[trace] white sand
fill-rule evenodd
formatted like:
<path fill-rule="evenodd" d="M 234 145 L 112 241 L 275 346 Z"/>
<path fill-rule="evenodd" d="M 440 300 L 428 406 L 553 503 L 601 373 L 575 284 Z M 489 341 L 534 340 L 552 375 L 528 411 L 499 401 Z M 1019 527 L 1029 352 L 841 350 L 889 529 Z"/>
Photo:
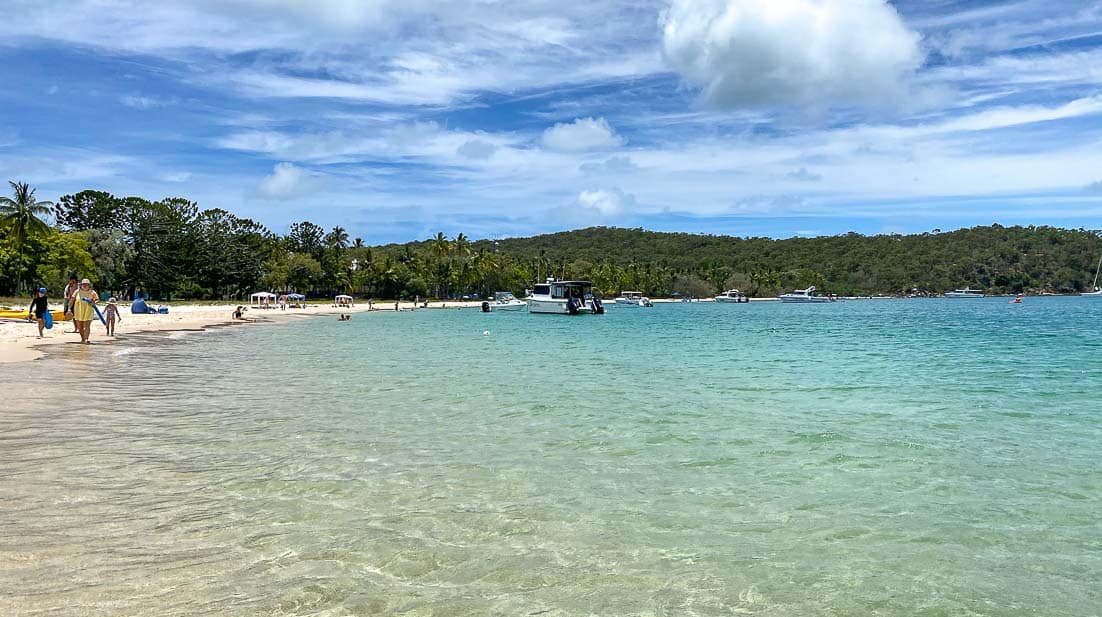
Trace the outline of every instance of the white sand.
<path fill-rule="evenodd" d="M 327 304 L 312 304 L 302 309 L 265 309 L 250 308 L 245 313 L 246 321 L 234 321 L 231 316 L 237 305 L 169 304 L 169 314 L 132 314 L 128 303 L 119 303 L 121 321 L 116 323 L 116 333 L 120 335 L 136 332 L 200 329 L 213 325 L 230 323 L 247 324 L 268 323 L 291 319 L 321 316 L 335 316 L 342 313 L 368 313 L 367 303 L 358 303 L 353 307 L 333 307 Z M 43 339 L 38 338 L 37 325 L 33 322 L 0 321 L 0 363 L 30 361 L 45 355 L 42 347 L 79 341 L 79 335 L 73 332 L 73 323 L 69 321 L 55 321 L 53 329 L 45 330 Z M 107 339 L 104 326 L 93 320 L 90 341 L 93 343 Z M 478 307 L 479 302 L 430 303 L 429 308 L 447 308 Z M 394 302 L 373 304 L 376 311 L 394 311 Z M 413 309 L 413 302 L 398 303 L 401 310 Z M 60 310 L 60 305 L 52 305 L 50 310 Z"/>

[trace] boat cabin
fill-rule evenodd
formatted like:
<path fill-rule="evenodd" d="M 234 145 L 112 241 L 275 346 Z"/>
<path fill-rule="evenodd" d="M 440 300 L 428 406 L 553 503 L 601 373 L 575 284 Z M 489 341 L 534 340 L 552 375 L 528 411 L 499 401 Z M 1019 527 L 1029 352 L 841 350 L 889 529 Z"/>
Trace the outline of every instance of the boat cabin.
<path fill-rule="evenodd" d="M 589 294 L 592 287 L 592 282 L 588 281 L 550 281 L 544 284 L 536 284 L 533 288 L 531 296 L 548 296 L 553 299 L 584 298 Z"/>

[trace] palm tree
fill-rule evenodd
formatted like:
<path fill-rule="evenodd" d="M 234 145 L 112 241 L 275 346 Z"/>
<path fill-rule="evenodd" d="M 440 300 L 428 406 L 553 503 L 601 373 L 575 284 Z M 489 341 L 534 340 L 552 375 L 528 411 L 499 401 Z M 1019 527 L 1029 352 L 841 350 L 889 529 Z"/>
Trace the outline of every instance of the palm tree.
<path fill-rule="evenodd" d="M 452 249 L 451 243 L 443 232 L 438 232 L 436 236 L 429 239 L 429 246 L 431 254 L 436 258 L 441 260 L 448 256 Z"/>
<path fill-rule="evenodd" d="M 459 233 L 454 240 L 452 244 L 452 248 L 456 254 L 468 257 L 472 254 L 471 244 L 468 238 L 463 233 Z"/>
<path fill-rule="evenodd" d="M 434 293 L 435 297 L 440 298 L 444 297 L 447 279 L 450 274 L 450 265 L 447 259 L 452 250 L 452 244 L 443 232 L 438 232 L 435 237 L 429 239 L 429 250 L 434 262 Z"/>
<path fill-rule="evenodd" d="M 8 181 L 13 190 L 14 198 L 0 197 L 0 229 L 7 233 L 11 244 L 16 253 L 21 254 L 29 234 L 48 232 L 49 226 L 38 217 L 48 214 L 54 202 L 46 201 L 37 201 L 35 197 L 35 189 L 31 189 L 27 183 Z M 16 290 L 21 290 L 23 269 L 19 267 L 16 271 Z"/>
<path fill-rule="evenodd" d="M 343 249 L 348 246 L 349 236 L 346 230 L 339 226 L 335 226 L 326 237 L 326 241 L 332 248 Z"/>

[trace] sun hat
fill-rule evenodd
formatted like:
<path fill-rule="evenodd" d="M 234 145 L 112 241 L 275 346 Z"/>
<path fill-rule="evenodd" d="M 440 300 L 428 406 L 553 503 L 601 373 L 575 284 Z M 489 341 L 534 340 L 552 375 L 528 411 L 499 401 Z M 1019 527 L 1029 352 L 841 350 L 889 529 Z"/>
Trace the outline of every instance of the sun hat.
<path fill-rule="evenodd" d="M 37 289 L 39 293 L 46 293 L 47 291 L 47 289 L 45 287 L 41 287 Z"/>
<path fill-rule="evenodd" d="M 91 282 L 89 279 L 85 278 L 83 279 L 82 279 L 80 283 L 81 285 L 86 284 L 91 284 Z"/>
<path fill-rule="evenodd" d="M 110 297 L 107 302 L 109 304 L 115 304 L 117 303 L 117 299 L 114 297 Z"/>

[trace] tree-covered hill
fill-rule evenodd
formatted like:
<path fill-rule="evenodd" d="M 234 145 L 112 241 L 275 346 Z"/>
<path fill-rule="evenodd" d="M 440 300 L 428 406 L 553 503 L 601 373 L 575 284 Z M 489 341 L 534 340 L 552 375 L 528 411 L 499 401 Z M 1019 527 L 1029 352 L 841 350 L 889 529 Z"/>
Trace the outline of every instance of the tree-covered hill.
<path fill-rule="evenodd" d="M 914 290 L 935 294 L 962 286 L 980 287 L 997 294 L 1023 291 L 1069 293 L 1089 288 L 1102 247 L 1099 232 L 1048 227 L 1006 227 L 994 225 L 959 230 L 908 235 L 893 234 L 866 236 L 859 234 L 790 239 L 750 238 L 598 227 L 530 237 L 473 242 L 472 249 L 495 251 L 525 262 L 544 262 L 544 271 L 557 275 L 583 275 L 587 267 L 605 264 L 620 268 L 649 267 L 705 280 L 714 290 L 734 286 L 762 295 L 798 286 L 813 285 L 842 294 L 904 294 Z M 387 246 L 387 250 L 418 250 L 423 243 Z"/>
<path fill-rule="evenodd" d="M 42 284 L 57 294 L 69 275 L 91 278 L 101 291 L 129 295 L 139 291 L 159 299 L 194 298 L 241 298 L 255 290 L 298 291 L 317 297 L 339 292 L 379 298 L 445 298 L 507 290 L 518 293 L 546 276 L 589 279 L 606 298 L 629 288 L 653 296 L 684 295 L 704 297 L 732 287 L 760 297 L 810 285 L 840 295 L 939 293 L 966 285 L 993 293 L 1040 292 L 1072 293 L 1089 289 L 1102 249 L 1098 231 L 993 226 L 911 235 L 847 235 L 790 239 L 750 238 L 598 227 L 525 238 L 471 241 L 464 234 L 372 247 L 337 226 L 328 231 L 310 221 L 292 222 L 286 235 L 275 234 L 257 222 L 177 197 L 153 201 L 90 190 L 60 197 L 57 202 L 39 201 L 29 184 L 12 181 L 12 197 L 0 198 L 0 295 L 21 294 Z"/>

